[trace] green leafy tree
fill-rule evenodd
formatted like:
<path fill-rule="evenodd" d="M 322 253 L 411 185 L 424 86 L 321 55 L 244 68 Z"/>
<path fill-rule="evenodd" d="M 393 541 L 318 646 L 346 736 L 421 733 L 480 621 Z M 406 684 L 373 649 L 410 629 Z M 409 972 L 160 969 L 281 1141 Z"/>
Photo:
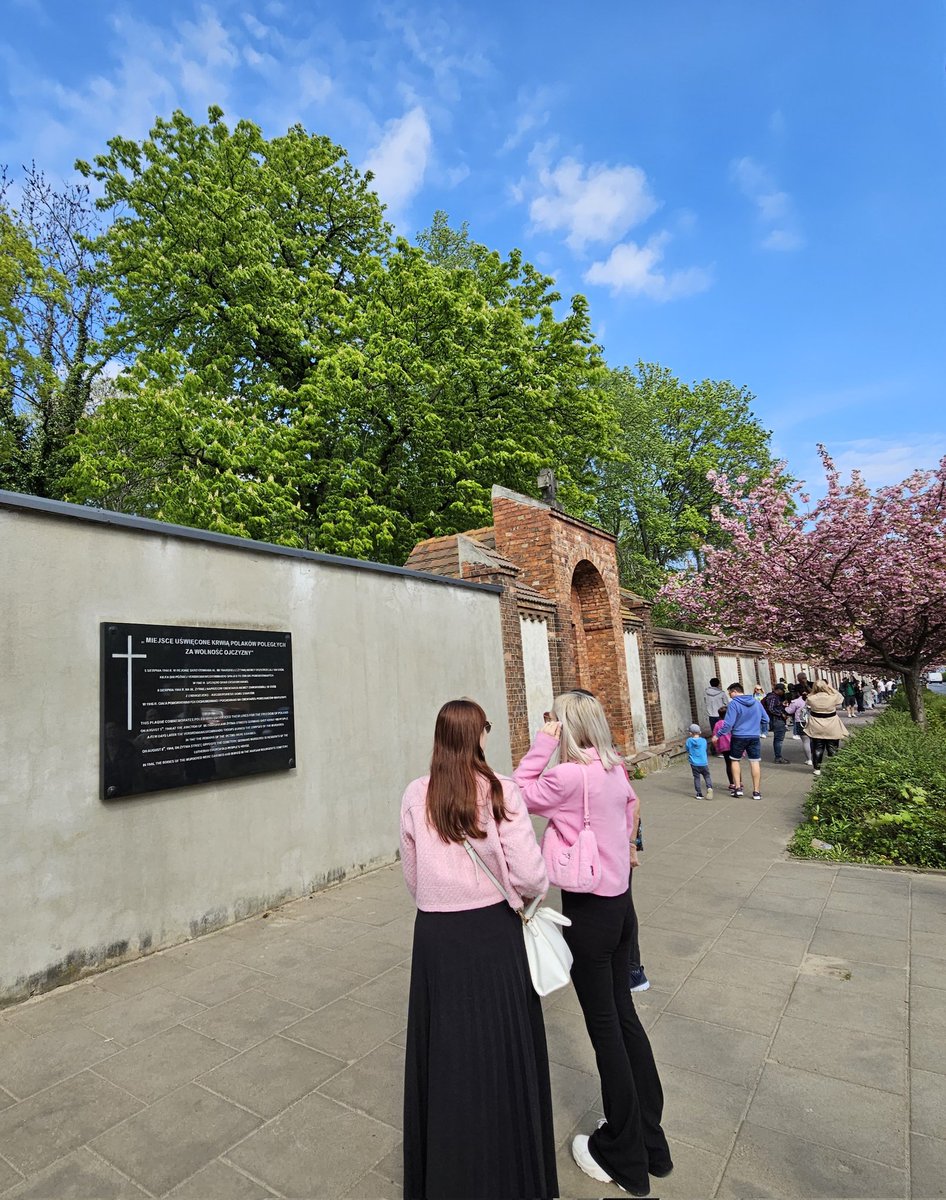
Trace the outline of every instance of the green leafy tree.
<path fill-rule="evenodd" d="M 770 435 L 752 414 L 752 394 L 728 382 L 706 380 L 688 385 L 681 382 L 666 367 L 641 362 L 635 367 L 609 371 L 606 386 L 621 426 L 614 459 L 601 465 L 598 498 L 592 517 L 617 536 L 623 583 L 644 596 L 654 597 L 671 569 L 688 561 L 700 565 L 703 544 L 717 544 L 721 534 L 713 519 L 713 509 L 720 501 L 706 475 L 711 471 L 756 481 L 769 473 L 774 465 L 769 444 Z"/>
<path fill-rule="evenodd" d="M 130 360 L 114 396 L 100 406 L 82 429 L 71 484 L 76 498 L 195 526 L 386 561 L 402 561 L 419 538 L 475 525 L 488 518 L 491 483 L 531 489 L 539 465 L 558 465 L 570 503 L 585 504 L 590 462 L 608 436 L 608 407 L 597 386 L 600 367 L 582 298 L 559 320 L 551 283 L 513 253 L 505 260 L 457 234 L 467 260 L 435 261 L 403 240 L 392 244 L 377 198 L 338 146 L 299 127 L 269 141 L 248 121 L 229 129 L 216 109 L 201 126 L 182 113 L 157 123 L 146 143 L 113 138 L 107 154 L 79 167 L 103 185 L 102 207 L 115 217 L 98 244 L 116 309 L 105 345 Z"/>
<path fill-rule="evenodd" d="M 104 300 L 93 276 L 93 258 L 85 241 L 95 222 L 86 187 L 70 185 L 58 190 L 34 167 L 27 170 L 16 209 L 2 203 L 4 187 L 0 185 L 0 241 L 3 253 L 0 268 L 0 431 L 0 487 L 61 499 L 64 476 L 71 462 L 71 440 L 81 417 L 93 407 L 102 387 L 104 360 L 92 344 Z"/>

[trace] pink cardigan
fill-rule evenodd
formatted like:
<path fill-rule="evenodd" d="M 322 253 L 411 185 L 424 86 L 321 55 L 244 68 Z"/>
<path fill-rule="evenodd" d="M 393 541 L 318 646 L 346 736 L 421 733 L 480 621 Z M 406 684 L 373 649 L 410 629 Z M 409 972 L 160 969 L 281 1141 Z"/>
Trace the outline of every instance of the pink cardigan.
<path fill-rule="evenodd" d="M 591 827 L 596 836 L 601 860 L 601 881 L 593 893 L 602 896 L 618 896 L 628 889 L 630 874 L 630 841 L 636 837 L 639 802 L 624 770 L 618 765 L 606 772 L 595 749 L 587 750 L 591 761 L 586 767 L 569 762 L 544 770 L 559 744 L 557 739 L 540 730 L 531 748 L 514 771 L 514 779 L 519 785 L 530 813 L 547 817 L 569 843 L 574 841 L 583 826 L 583 770 L 588 771 L 588 792 Z"/>
<path fill-rule="evenodd" d="M 481 869 L 474 863 L 461 843 L 444 843 L 437 832 L 427 823 L 426 798 L 429 775 L 409 783 L 402 799 L 400 830 L 401 862 L 407 886 L 419 909 L 427 911 L 449 912 L 481 908 L 503 901 L 498 890 Z M 511 779 L 500 777 L 508 819 L 497 824 L 493 818 L 485 780 L 481 790 L 481 824 L 487 833 L 484 839 L 470 839 L 475 851 L 503 885 L 515 908 L 522 907 L 523 898 L 546 894 L 549 886 L 547 874 L 527 810 L 517 786 Z"/>

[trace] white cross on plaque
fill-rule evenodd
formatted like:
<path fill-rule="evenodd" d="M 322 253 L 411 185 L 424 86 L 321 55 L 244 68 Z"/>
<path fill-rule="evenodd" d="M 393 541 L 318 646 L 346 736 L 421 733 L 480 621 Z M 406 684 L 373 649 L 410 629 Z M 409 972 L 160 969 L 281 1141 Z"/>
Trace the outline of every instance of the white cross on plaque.
<path fill-rule="evenodd" d="M 111 657 L 127 659 L 127 727 L 130 732 L 133 728 L 132 719 L 132 659 L 145 659 L 148 655 L 141 653 L 132 653 L 132 636 L 128 634 L 127 643 L 127 651 L 123 653 L 113 653 Z"/>

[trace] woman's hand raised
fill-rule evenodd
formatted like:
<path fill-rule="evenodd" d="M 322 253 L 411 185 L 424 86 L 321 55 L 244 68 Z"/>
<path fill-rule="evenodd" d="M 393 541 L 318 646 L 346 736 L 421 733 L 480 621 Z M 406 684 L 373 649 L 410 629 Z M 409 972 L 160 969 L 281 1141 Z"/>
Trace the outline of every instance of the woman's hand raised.
<path fill-rule="evenodd" d="M 561 723 L 553 720 L 549 720 L 543 725 L 542 732 L 554 738 L 559 739 L 561 732 Z"/>

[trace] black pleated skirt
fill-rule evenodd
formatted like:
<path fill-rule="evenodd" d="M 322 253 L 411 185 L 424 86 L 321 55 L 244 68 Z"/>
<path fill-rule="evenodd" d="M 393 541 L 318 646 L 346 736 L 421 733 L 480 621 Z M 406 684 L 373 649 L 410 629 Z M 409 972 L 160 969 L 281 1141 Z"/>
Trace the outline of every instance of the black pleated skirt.
<path fill-rule="evenodd" d="M 544 1200 L 558 1195 L 547 1047 L 541 1003 L 531 984 L 519 918 L 504 902 L 485 908 L 452 913 L 418 911 L 415 922 L 405 1067 L 404 1124 L 404 1195 L 407 1200 Z"/>

